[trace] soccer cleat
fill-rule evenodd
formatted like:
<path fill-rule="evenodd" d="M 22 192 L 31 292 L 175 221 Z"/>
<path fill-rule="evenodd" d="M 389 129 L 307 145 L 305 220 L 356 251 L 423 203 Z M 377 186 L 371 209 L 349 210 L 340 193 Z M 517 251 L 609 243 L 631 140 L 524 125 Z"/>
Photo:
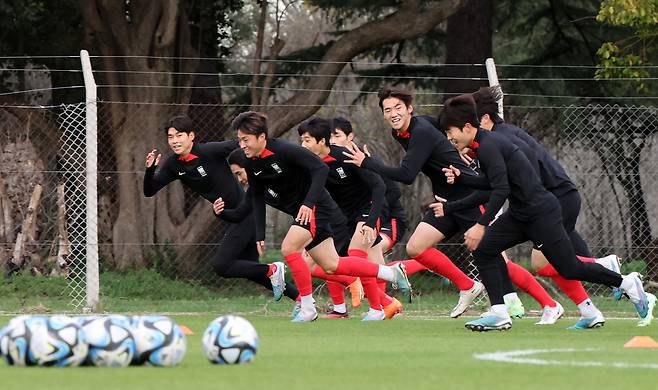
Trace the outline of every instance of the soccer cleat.
<path fill-rule="evenodd" d="M 384 311 L 380 310 L 376 310 L 370 309 L 369 310 L 365 316 L 363 317 L 362 321 L 381 321 L 385 319 L 385 316 Z"/>
<path fill-rule="evenodd" d="M 650 325 L 654 317 L 653 315 L 653 311 L 655 307 L 657 299 L 655 295 L 650 293 L 646 293 L 648 305 L 648 310 L 646 316 L 640 319 L 637 324 L 638 327 L 642 327 Z"/>
<path fill-rule="evenodd" d="M 465 324 L 465 327 L 470 330 L 480 332 L 495 330 L 503 331 L 511 329 L 512 325 L 512 320 L 508 317 L 499 317 L 495 315 L 491 315 L 474 320 L 470 321 Z"/>
<path fill-rule="evenodd" d="M 347 287 L 349 290 L 351 297 L 351 303 L 353 308 L 359 307 L 364 297 L 364 290 L 361 282 L 359 278 L 355 278 L 357 279 L 349 285 Z"/>
<path fill-rule="evenodd" d="M 285 264 L 282 262 L 275 262 L 273 263 L 276 267 L 276 270 L 269 278 L 271 282 L 274 300 L 278 301 L 282 298 L 285 288 L 286 283 L 285 280 Z"/>
<path fill-rule="evenodd" d="M 298 315 L 301 310 L 301 302 L 297 301 L 296 301 L 291 314 L 291 318 L 295 319 L 297 315 Z"/>
<path fill-rule="evenodd" d="M 535 324 L 537 325 L 550 325 L 555 324 L 556 321 L 562 317 L 564 313 L 564 309 L 560 303 L 556 301 L 556 307 L 544 306 L 542 314 L 540 321 Z"/>
<path fill-rule="evenodd" d="M 620 259 L 616 254 L 612 254 L 601 258 L 597 258 L 595 261 L 596 263 L 601 265 L 611 271 L 617 273 L 621 273 Z M 612 289 L 614 298 L 617 300 L 621 300 L 624 295 L 623 291 L 618 287 L 613 287 Z"/>
<path fill-rule="evenodd" d="M 349 316 L 347 312 L 343 313 L 332 310 L 332 312 L 326 314 L 324 317 L 330 319 L 337 319 L 348 318 Z"/>
<path fill-rule="evenodd" d="M 644 318 L 647 317 L 649 309 L 648 304 L 648 298 L 643 288 L 641 277 L 643 276 L 636 272 L 631 272 L 631 273 L 623 277 L 622 287 L 622 290 L 628 295 L 636 310 L 640 318 Z"/>
<path fill-rule="evenodd" d="M 605 319 L 600 311 L 597 310 L 597 314 L 592 317 L 581 317 L 577 323 L 566 329 L 577 330 L 583 330 L 596 328 L 603 327 L 605 323 Z"/>
<path fill-rule="evenodd" d="M 505 303 L 507 311 L 511 318 L 523 318 L 525 314 L 525 309 L 521 300 L 517 298 L 509 300 Z"/>
<path fill-rule="evenodd" d="M 392 319 L 397 315 L 402 312 L 403 308 L 403 306 L 400 301 L 394 298 L 393 298 L 392 302 L 383 309 L 384 310 L 385 318 L 388 319 Z"/>
<path fill-rule="evenodd" d="M 311 309 L 313 310 L 307 310 L 301 309 L 298 313 L 292 320 L 291 322 L 297 323 L 304 322 L 310 322 L 314 321 L 318 318 L 318 314 L 315 308 Z"/>
<path fill-rule="evenodd" d="M 457 304 L 452 310 L 450 314 L 450 318 L 456 318 L 462 315 L 472 304 L 475 299 L 481 294 L 485 291 L 483 284 L 475 280 L 472 288 L 468 290 L 464 290 L 460 291 L 459 295 L 459 299 Z"/>
<path fill-rule="evenodd" d="M 392 283 L 393 288 L 399 289 L 403 294 L 407 295 L 409 304 L 411 303 L 412 295 L 412 288 L 407 276 L 404 264 L 400 262 L 390 267 L 393 271 L 395 279 Z"/>

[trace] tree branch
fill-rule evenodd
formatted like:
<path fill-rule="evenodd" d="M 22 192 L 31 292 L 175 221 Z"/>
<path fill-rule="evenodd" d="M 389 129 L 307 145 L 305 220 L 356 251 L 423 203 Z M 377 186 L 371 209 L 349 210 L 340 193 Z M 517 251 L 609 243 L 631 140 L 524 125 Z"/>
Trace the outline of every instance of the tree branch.
<path fill-rule="evenodd" d="M 296 94 L 285 102 L 285 105 L 301 105 L 297 109 L 291 110 L 285 107 L 273 107 L 267 110 L 267 114 L 271 119 L 269 125 L 272 135 L 276 137 L 282 135 L 295 125 L 315 113 L 326 100 L 337 77 L 348 61 L 371 48 L 421 36 L 432 30 L 439 23 L 443 21 L 465 4 L 466 0 L 444 0 L 431 3 L 424 7 L 420 5 L 420 0 L 409 0 L 404 2 L 398 10 L 382 19 L 366 23 L 345 34 L 331 46 L 322 59 L 323 63 L 318 67 L 316 74 L 330 75 L 326 77 L 313 77 L 304 88 L 322 91 L 307 91 Z"/>

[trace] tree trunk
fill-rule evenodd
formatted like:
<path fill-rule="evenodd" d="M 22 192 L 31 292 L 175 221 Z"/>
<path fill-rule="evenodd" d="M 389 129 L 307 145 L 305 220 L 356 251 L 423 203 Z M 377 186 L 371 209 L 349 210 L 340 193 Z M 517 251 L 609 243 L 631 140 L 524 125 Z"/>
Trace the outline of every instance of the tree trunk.
<path fill-rule="evenodd" d="M 444 76 L 456 79 L 448 79 L 443 81 L 443 90 L 449 97 L 459 94 L 473 92 L 483 85 L 488 85 L 487 81 L 470 80 L 470 78 L 486 78 L 486 71 L 485 67 L 461 66 L 449 66 L 453 64 L 471 64 L 482 63 L 492 55 L 492 0 L 468 0 L 465 5 L 449 17 L 447 22 L 446 61 L 446 68 L 441 68 Z"/>

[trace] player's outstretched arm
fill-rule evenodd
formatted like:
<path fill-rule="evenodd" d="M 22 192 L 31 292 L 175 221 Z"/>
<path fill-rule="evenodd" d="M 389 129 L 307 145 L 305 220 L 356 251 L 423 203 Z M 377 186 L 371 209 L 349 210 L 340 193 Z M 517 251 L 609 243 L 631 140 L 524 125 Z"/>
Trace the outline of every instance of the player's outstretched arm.
<path fill-rule="evenodd" d="M 145 164 L 146 168 L 143 183 L 143 194 L 147 197 L 153 197 L 158 191 L 177 178 L 178 177 L 174 176 L 166 163 L 159 169 L 157 169 L 161 158 L 161 154 L 157 153 L 157 149 L 154 149 L 147 154 Z"/>

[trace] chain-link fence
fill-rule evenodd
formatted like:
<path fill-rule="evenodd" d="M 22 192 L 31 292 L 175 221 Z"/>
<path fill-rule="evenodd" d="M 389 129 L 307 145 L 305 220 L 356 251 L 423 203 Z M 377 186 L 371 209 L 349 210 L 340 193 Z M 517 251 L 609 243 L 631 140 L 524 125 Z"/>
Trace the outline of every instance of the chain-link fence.
<path fill-rule="evenodd" d="M 263 292 L 259 287 L 241 280 L 227 280 L 216 277 L 209 264 L 224 227 L 212 214 L 210 204 L 176 183 L 164 189 L 153 198 L 143 198 L 142 181 L 146 153 L 154 148 L 167 155 L 165 130 L 153 126 L 176 114 L 189 114 L 198 126 L 197 141 L 220 140 L 234 135 L 227 133 L 228 124 L 238 109 L 219 105 L 168 105 L 121 103 L 98 103 L 98 192 L 100 263 L 101 271 L 150 268 L 169 278 L 193 281 L 216 287 L 224 294 Z M 623 257 L 625 270 L 640 270 L 653 282 L 658 281 L 658 249 L 652 226 L 656 225 L 658 205 L 658 151 L 654 142 L 658 129 L 658 108 L 593 104 L 585 106 L 539 108 L 514 107 L 506 111 L 507 120 L 527 129 L 560 161 L 579 188 L 583 202 L 577 228 L 596 257 L 614 252 Z M 0 161 L 3 173 L 0 179 L 0 235 L 2 262 L 9 268 L 30 269 L 34 274 L 63 275 L 84 294 L 84 242 L 78 241 L 85 229 L 84 192 L 84 104 L 53 107 L 0 107 Z M 376 106 L 362 108 L 369 116 L 379 118 L 373 130 L 357 124 L 360 140 L 378 140 L 382 157 L 392 163 L 399 162 L 401 151 L 388 134 Z M 430 195 L 425 178 L 405 189 L 403 199 L 412 229 L 420 218 L 422 200 Z M 441 247 L 459 266 L 473 274 L 474 269 L 457 236 Z M 425 294 L 445 288 L 446 283 L 432 274 L 422 272 L 412 279 L 418 293 Z M 290 221 L 285 215 L 268 214 L 268 236 L 274 249 Z M 520 264 L 529 265 L 530 246 L 522 245 L 509 253 Z M 408 233 L 391 256 L 391 260 L 405 258 L 404 247 Z M 337 115 L 337 110 L 322 109 L 322 115 Z M 21 233 L 25 237 L 20 249 L 16 242 Z M 74 302 L 81 302 L 81 296 L 72 296 Z M 594 294 L 608 290 L 592 288 Z"/>

